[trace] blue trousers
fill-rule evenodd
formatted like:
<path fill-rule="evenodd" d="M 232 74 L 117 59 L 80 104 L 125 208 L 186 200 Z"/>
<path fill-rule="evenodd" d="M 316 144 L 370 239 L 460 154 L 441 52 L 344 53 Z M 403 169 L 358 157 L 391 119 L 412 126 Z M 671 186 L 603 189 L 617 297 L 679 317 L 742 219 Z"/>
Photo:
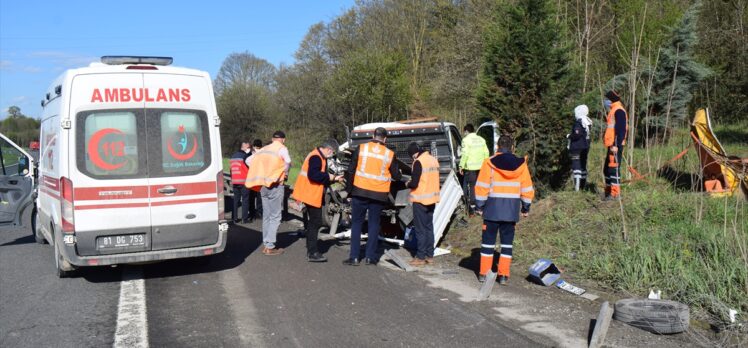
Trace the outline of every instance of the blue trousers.
<path fill-rule="evenodd" d="M 434 256 L 434 238 L 433 215 L 436 204 L 427 205 L 423 205 L 419 203 L 413 203 L 414 225 L 415 232 L 416 234 L 417 246 L 416 258 L 423 260 L 425 258 Z"/>
<path fill-rule="evenodd" d="M 359 197 L 352 197 L 352 224 L 351 235 L 350 258 L 359 258 L 360 250 L 360 240 L 364 222 L 368 211 L 368 237 L 366 245 L 366 250 L 365 257 L 373 260 L 377 260 L 378 239 L 380 228 L 380 215 L 383 208 L 383 202 Z"/>
<path fill-rule="evenodd" d="M 232 219 L 239 220 L 239 206 L 241 206 L 242 213 L 241 220 L 245 221 L 249 218 L 250 196 L 250 189 L 243 185 L 233 185 L 233 194 L 234 192 L 233 200 Z"/>

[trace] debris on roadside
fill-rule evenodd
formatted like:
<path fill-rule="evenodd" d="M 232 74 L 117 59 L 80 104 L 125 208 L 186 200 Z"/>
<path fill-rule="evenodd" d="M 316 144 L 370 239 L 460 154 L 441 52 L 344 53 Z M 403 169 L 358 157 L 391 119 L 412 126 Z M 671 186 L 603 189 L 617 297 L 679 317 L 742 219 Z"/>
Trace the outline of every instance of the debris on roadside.
<path fill-rule="evenodd" d="M 529 267 L 529 279 L 541 285 L 550 286 L 560 279 L 560 275 L 561 271 L 555 266 L 551 260 L 545 259 L 540 259 Z"/>
<path fill-rule="evenodd" d="M 667 300 L 637 299 L 624 299 L 616 302 L 615 306 L 614 319 L 635 327 L 657 334 L 671 334 L 678 333 L 688 330 L 690 319 L 690 312 L 688 306 L 679 302 Z"/>
<path fill-rule="evenodd" d="M 586 290 L 578 287 L 567 282 L 563 280 L 559 280 L 556 285 L 558 288 L 579 296 L 580 296 L 586 292 Z"/>
<path fill-rule="evenodd" d="M 598 315 L 595 321 L 595 324 L 590 335 L 589 348 L 598 348 L 602 346 L 607 335 L 607 332 L 614 313 L 613 308 L 610 306 L 608 301 L 604 301 L 602 305 Z"/>

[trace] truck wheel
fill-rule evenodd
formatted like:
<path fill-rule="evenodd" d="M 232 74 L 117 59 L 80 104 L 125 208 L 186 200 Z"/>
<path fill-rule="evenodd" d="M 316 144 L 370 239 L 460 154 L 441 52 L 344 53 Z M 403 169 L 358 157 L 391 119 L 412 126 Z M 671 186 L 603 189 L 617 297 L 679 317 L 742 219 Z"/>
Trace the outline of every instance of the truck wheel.
<path fill-rule="evenodd" d="M 56 273 L 59 278 L 66 278 L 72 276 L 74 268 L 71 264 L 64 259 L 59 249 L 60 245 L 55 240 L 54 247 Z"/>
<path fill-rule="evenodd" d="M 674 301 L 643 299 L 624 299 L 617 302 L 615 305 L 614 319 L 618 320 L 630 325 L 656 334 L 671 334 L 683 332 L 688 329 L 690 316 L 688 305 Z"/>
<path fill-rule="evenodd" d="M 34 236 L 35 240 L 38 244 L 46 244 L 47 242 L 43 234 L 38 226 L 40 226 L 39 223 L 39 219 L 36 207 L 32 210 L 31 219 L 31 224 L 32 232 Z"/>
<path fill-rule="evenodd" d="M 325 193 L 324 198 L 324 204 L 322 208 L 322 218 L 323 226 L 321 227 L 330 227 L 332 222 L 334 213 L 330 212 L 330 210 L 331 198 L 329 193 Z"/>

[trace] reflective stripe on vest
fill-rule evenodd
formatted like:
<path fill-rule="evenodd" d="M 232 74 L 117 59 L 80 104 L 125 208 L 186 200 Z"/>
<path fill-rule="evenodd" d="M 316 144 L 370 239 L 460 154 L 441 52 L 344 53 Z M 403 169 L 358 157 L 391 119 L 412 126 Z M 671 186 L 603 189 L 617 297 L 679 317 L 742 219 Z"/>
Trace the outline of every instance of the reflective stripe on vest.
<path fill-rule="evenodd" d="M 363 144 L 359 144 L 358 161 L 353 183 L 357 187 L 367 190 L 377 192 L 389 192 L 389 188 L 391 177 L 388 169 L 393 159 L 394 153 L 383 145 L 378 143 L 370 142 Z"/>
<path fill-rule="evenodd" d="M 274 142 L 262 148 L 262 149 L 253 155 L 250 168 L 249 168 L 245 185 L 250 188 L 261 186 L 269 187 L 277 183 L 282 182 L 286 164 L 283 158 L 281 157 L 280 152 L 285 146 L 279 142 Z"/>
<path fill-rule="evenodd" d="M 439 202 L 440 197 L 439 176 L 439 165 L 438 160 L 425 151 L 414 161 L 413 165 L 414 167 L 416 162 L 421 163 L 421 175 L 416 189 L 412 190 L 409 196 L 410 202 L 419 203 L 425 205 L 430 205 Z"/>
<path fill-rule="evenodd" d="M 295 183 L 292 198 L 312 207 L 321 208 L 323 201 L 324 189 L 325 189 L 323 184 L 312 182 L 309 178 L 309 161 L 313 156 L 317 156 L 322 160 L 320 171 L 326 174 L 326 167 L 327 163 L 325 158 L 315 149 L 307 155 Z"/>
<path fill-rule="evenodd" d="M 616 111 L 621 110 L 624 112 L 626 121 L 626 127 L 623 140 L 621 140 L 621 144 L 625 145 L 628 132 L 628 115 L 621 102 L 619 101 L 611 104 L 611 108 L 607 114 L 606 123 L 606 129 L 604 133 L 604 145 L 607 147 L 616 145 L 615 142 L 616 135 L 615 131 L 616 121 L 615 115 Z"/>

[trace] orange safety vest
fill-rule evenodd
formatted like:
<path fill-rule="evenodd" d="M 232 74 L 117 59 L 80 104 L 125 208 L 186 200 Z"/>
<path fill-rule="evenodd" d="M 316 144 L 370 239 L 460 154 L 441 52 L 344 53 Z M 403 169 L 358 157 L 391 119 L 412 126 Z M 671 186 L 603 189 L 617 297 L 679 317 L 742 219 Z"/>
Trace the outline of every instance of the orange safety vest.
<path fill-rule="evenodd" d="M 372 141 L 359 145 L 358 151 L 358 160 L 353 183 L 354 186 L 365 190 L 384 193 L 390 190 L 391 175 L 388 169 L 393 159 L 394 153 L 383 145 L 377 142 Z"/>
<path fill-rule="evenodd" d="M 284 160 L 280 155 L 280 151 L 286 147 L 278 141 L 275 141 L 264 147 L 252 156 L 251 165 L 248 171 L 245 186 L 257 191 L 261 186 L 269 187 L 283 181 L 285 174 L 285 170 L 286 164 Z"/>
<path fill-rule="evenodd" d="M 611 108 L 607 115 L 606 121 L 607 125 L 604 135 L 604 146 L 610 147 L 615 145 L 615 140 L 616 134 L 615 130 L 616 122 L 615 114 L 618 109 L 623 110 L 625 115 L 626 121 L 626 130 L 624 138 L 621 142 L 622 145 L 625 145 L 628 131 L 628 116 L 621 102 L 619 101 L 611 103 Z"/>
<path fill-rule="evenodd" d="M 248 167 L 247 167 L 244 158 L 230 158 L 230 164 L 231 180 L 233 185 L 245 185 L 248 171 Z"/>
<path fill-rule="evenodd" d="M 306 157 L 295 182 L 292 197 L 293 198 L 307 205 L 318 208 L 322 206 L 324 190 L 324 185 L 311 181 L 308 174 L 309 166 L 309 161 L 312 156 L 317 156 L 321 158 L 322 162 L 321 172 L 326 173 L 326 159 L 320 154 L 318 149 L 315 149 Z"/>
<path fill-rule="evenodd" d="M 475 185 L 475 199 L 483 200 L 498 199 L 519 200 L 526 203 L 532 203 L 533 198 L 535 198 L 535 191 L 530 177 L 530 173 L 527 168 L 527 157 L 525 157 L 525 163 L 514 171 L 510 171 L 504 170 L 494 167 L 490 159 L 484 162 Z M 502 154 L 499 151 L 494 157 Z"/>
<path fill-rule="evenodd" d="M 437 203 L 440 199 L 439 166 L 438 160 L 432 156 L 427 152 L 423 152 L 413 163 L 414 166 L 416 162 L 421 162 L 421 174 L 417 188 L 411 191 L 409 197 L 410 201 L 414 203 L 419 203 L 425 205 L 429 205 Z"/>

